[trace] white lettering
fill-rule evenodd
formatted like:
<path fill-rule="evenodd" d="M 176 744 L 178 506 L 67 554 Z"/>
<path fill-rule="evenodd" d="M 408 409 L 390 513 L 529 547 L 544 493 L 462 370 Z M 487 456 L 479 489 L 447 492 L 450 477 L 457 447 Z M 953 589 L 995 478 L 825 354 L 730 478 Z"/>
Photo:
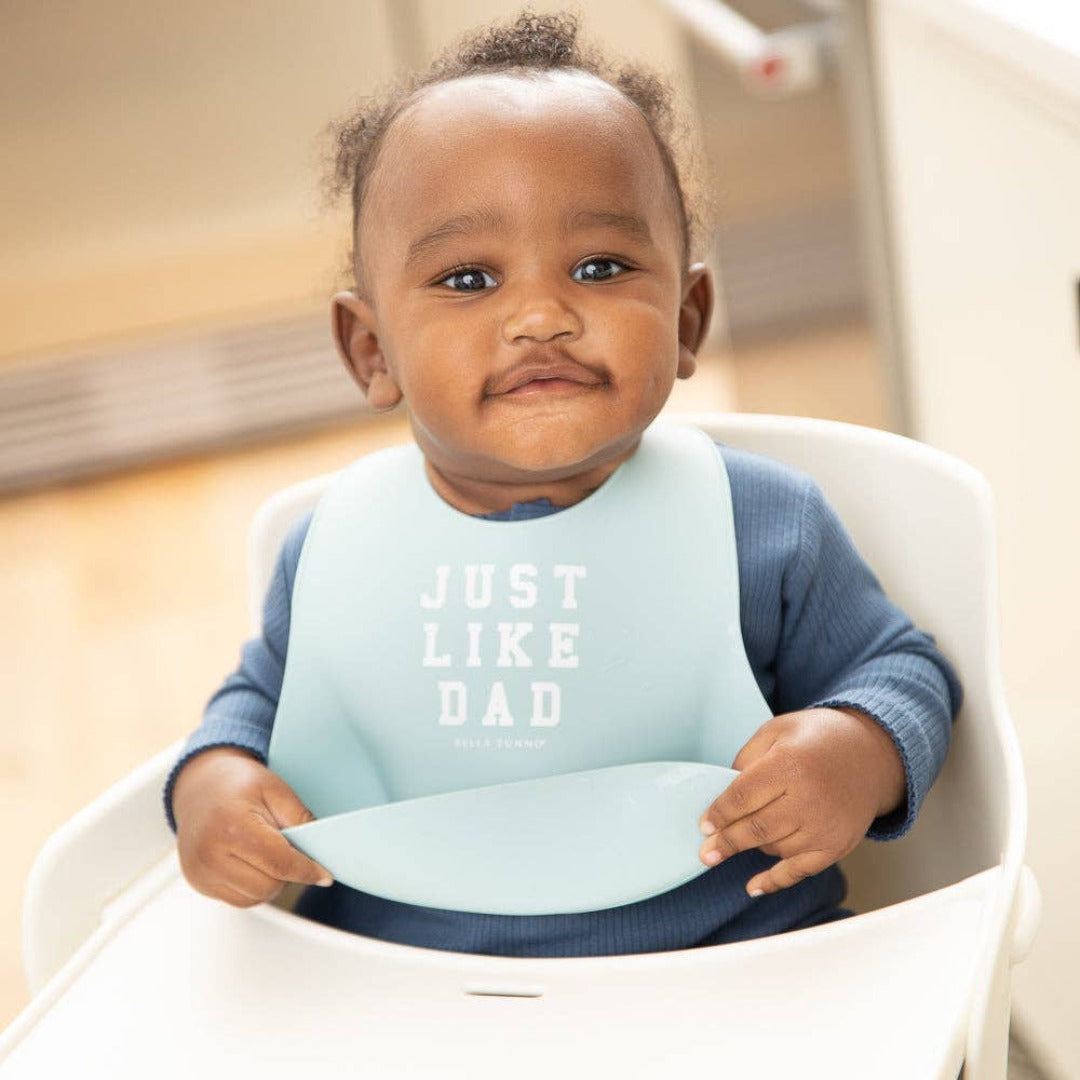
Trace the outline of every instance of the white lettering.
<path fill-rule="evenodd" d="M 464 737 L 459 737 L 454 740 L 454 747 L 457 749 L 486 749 L 490 747 L 492 741 L 487 737 L 480 738 Z"/>
<path fill-rule="evenodd" d="M 532 667 L 532 659 L 521 649 L 519 641 L 533 630 L 533 623 L 507 623 L 499 622 L 498 626 L 499 640 L 499 653 L 496 663 L 496 667 Z"/>
<path fill-rule="evenodd" d="M 554 567 L 554 577 L 564 579 L 564 593 L 562 603 L 562 609 L 577 609 L 575 586 L 576 581 L 587 576 L 586 567 L 581 565 L 567 565 L 559 564 Z"/>
<path fill-rule="evenodd" d="M 520 594 L 510 596 L 510 603 L 514 608 L 526 609 L 535 606 L 537 599 L 537 588 L 535 581 L 537 574 L 537 567 L 530 564 L 514 564 L 510 572 L 510 581 L 511 589 Z"/>
<path fill-rule="evenodd" d="M 482 609 L 490 606 L 492 598 L 492 586 L 494 570 L 494 566 L 489 564 L 466 566 L 465 599 L 466 606 L 471 609 Z"/>
<path fill-rule="evenodd" d="M 480 639 L 484 624 L 471 622 L 467 624 L 468 640 L 468 651 L 466 661 L 466 666 L 474 668 L 481 666 L 480 646 Z"/>
<path fill-rule="evenodd" d="M 449 565 L 441 565 L 436 568 L 435 592 L 433 596 L 422 593 L 420 597 L 420 604 L 423 609 L 436 610 L 442 608 L 446 602 L 448 580 L 450 571 Z"/>
<path fill-rule="evenodd" d="M 438 686 L 441 704 L 439 722 L 440 726 L 462 726 L 466 720 L 466 687 L 464 683 L 455 681 L 439 681 Z"/>
<path fill-rule="evenodd" d="M 579 632 L 579 624 L 551 623 L 549 627 L 551 638 L 551 654 L 549 660 L 549 666 L 553 668 L 578 668 L 579 657 L 574 653 L 575 641 Z"/>
<path fill-rule="evenodd" d="M 451 658 L 448 652 L 437 656 L 437 639 L 440 627 L 440 623 L 424 623 L 425 641 L 425 650 L 422 663 L 422 667 L 449 667 L 451 663 Z"/>
<path fill-rule="evenodd" d="M 532 694 L 532 715 L 530 721 L 530 726 L 537 727 L 553 727 L 558 725 L 560 721 L 561 703 L 561 689 L 558 684 L 550 682 L 532 682 L 531 686 Z"/>
<path fill-rule="evenodd" d="M 481 722 L 483 726 L 513 726 L 514 720 L 509 708 L 505 687 L 501 681 L 496 681 L 492 686 L 486 711 Z"/>

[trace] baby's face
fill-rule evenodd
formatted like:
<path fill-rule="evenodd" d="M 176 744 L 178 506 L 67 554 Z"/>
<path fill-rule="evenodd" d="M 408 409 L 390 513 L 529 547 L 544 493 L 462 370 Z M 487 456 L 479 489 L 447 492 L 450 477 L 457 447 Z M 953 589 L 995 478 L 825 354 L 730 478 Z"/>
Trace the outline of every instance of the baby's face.
<path fill-rule="evenodd" d="M 675 378 L 692 373 L 696 333 L 691 348 L 680 345 L 680 308 L 703 271 L 685 272 L 676 203 L 644 118 L 616 90 L 587 75 L 560 73 L 528 79 L 501 75 L 465 78 L 432 88 L 394 122 L 370 179 L 360 224 L 361 291 L 372 316 L 362 345 L 385 369 L 369 392 L 378 405 L 404 396 L 417 441 L 432 467 L 449 483 L 517 486 L 557 481 L 588 472 L 602 478 L 628 456 L 669 395 Z"/>

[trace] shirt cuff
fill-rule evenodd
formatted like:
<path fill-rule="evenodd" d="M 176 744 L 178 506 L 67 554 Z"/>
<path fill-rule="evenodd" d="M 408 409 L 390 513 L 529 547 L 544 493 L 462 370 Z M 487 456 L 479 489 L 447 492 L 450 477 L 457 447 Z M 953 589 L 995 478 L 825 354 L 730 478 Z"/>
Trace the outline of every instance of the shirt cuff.
<path fill-rule="evenodd" d="M 862 699 L 857 695 L 825 699 L 811 704 L 806 708 L 848 708 L 855 709 L 869 716 L 889 734 L 901 757 L 905 778 L 905 800 L 893 811 L 874 820 L 867 832 L 867 838 L 879 841 L 899 839 L 912 829 L 927 792 L 938 770 L 933 750 L 922 727 L 914 721 L 903 708 L 885 702 Z"/>
<path fill-rule="evenodd" d="M 173 808 L 173 790 L 180 771 L 191 759 L 208 750 L 221 747 L 232 747 L 249 752 L 263 764 L 267 762 L 268 749 L 266 729 L 237 721 L 217 720 L 213 723 L 199 729 L 188 739 L 178 760 L 170 772 L 163 791 L 164 810 L 169 827 L 175 833 L 177 828 Z"/>

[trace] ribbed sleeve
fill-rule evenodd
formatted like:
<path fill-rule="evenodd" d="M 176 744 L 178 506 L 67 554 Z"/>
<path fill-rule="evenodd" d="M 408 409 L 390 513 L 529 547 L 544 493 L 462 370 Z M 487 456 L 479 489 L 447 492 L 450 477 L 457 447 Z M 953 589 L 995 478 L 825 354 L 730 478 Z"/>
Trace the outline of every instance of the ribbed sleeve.
<path fill-rule="evenodd" d="M 188 739 L 177 762 L 169 774 L 164 791 L 164 804 L 167 821 L 175 833 L 176 827 L 172 797 L 177 776 L 186 763 L 203 751 L 223 746 L 232 746 L 249 751 L 263 763 L 267 761 L 274 719 L 282 685 L 289 638 L 292 590 L 300 554 L 312 517 L 309 513 L 296 523 L 287 536 L 274 569 L 264 603 L 261 636 L 248 641 L 243 647 L 239 666 L 209 700 L 200 726 Z"/>

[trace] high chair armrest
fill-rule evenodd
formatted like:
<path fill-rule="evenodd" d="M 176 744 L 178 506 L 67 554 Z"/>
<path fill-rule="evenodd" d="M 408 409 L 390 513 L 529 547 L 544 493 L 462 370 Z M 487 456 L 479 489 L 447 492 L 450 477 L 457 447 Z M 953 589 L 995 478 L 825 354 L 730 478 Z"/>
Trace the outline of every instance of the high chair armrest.
<path fill-rule="evenodd" d="M 23 945 L 24 967 L 31 994 L 39 990 L 101 922 L 104 909 L 115 896 L 168 851 L 175 841 L 166 823 L 161 801 L 163 785 L 181 750 L 180 740 L 149 759 L 85 807 L 50 836 L 32 864 L 23 907 Z"/>
<path fill-rule="evenodd" d="M 1033 871 L 1025 864 L 1021 869 L 1017 900 L 1017 915 L 1013 930 L 1010 960 L 1013 965 L 1020 963 L 1027 957 L 1033 944 L 1042 915 L 1042 900 L 1041 891 Z"/>

